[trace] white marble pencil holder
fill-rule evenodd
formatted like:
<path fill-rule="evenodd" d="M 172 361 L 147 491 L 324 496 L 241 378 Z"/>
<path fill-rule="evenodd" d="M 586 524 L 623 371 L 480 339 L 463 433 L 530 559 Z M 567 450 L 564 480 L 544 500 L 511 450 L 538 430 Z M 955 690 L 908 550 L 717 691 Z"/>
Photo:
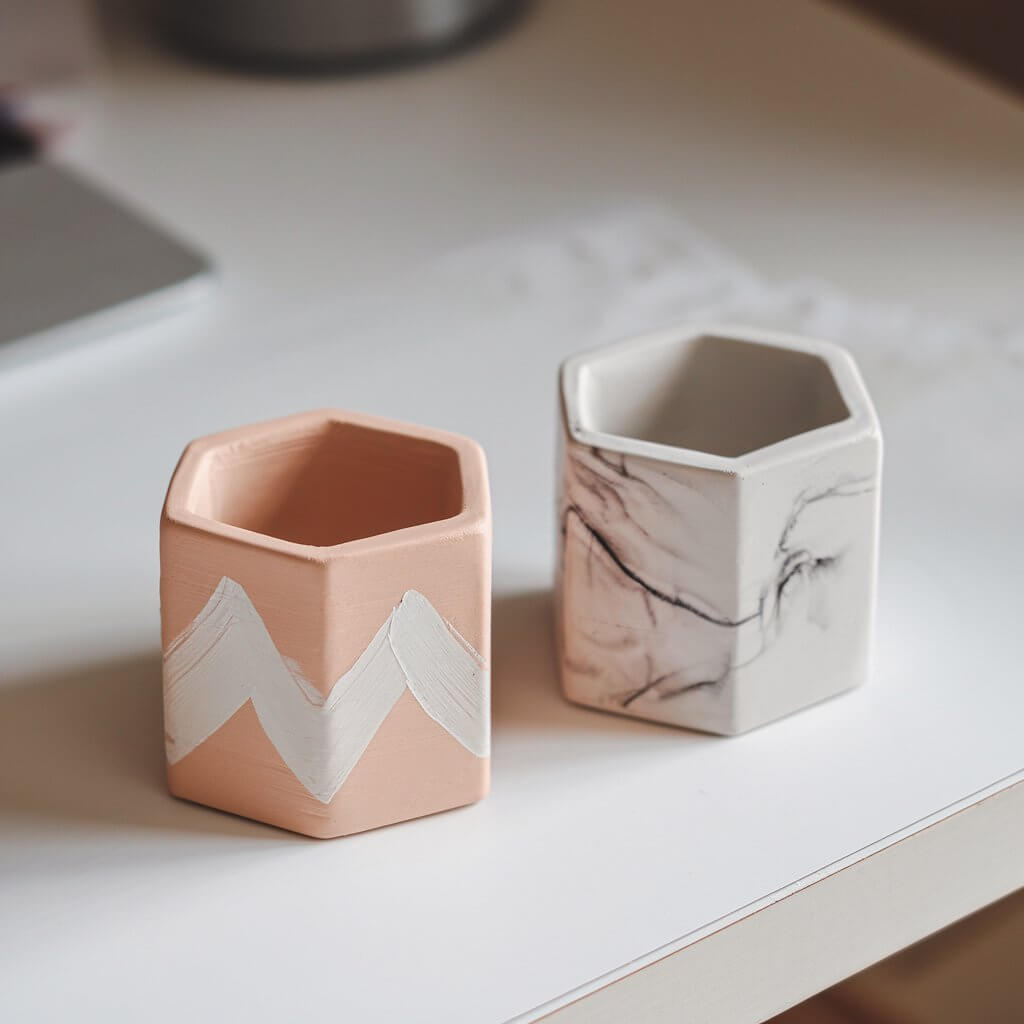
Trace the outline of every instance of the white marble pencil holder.
<path fill-rule="evenodd" d="M 557 605 L 560 669 L 565 695 L 574 702 L 618 713 L 723 734 L 742 732 L 856 686 L 867 678 L 874 612 L 882 446 L 878 418 L 850 354 L 831 344 L 745 328 L 683 327 L 631 339 L 571 358 L 561 368 L 560 553 Z"/>

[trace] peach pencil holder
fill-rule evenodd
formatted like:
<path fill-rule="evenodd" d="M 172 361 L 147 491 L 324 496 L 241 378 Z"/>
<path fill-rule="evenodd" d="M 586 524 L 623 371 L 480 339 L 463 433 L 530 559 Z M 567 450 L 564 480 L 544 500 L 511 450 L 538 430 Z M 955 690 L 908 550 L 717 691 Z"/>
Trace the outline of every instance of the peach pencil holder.
<path fill-rule="evenodd" d="M 488 791 L 490 723 L 489 671 L 491 518 L 485 457 L 477 443 L 458 435 L 349 412 L 319 411 L 220 433 L 189 444 L 172 478 L 163 511 L 160 536 L 165 738 L 169 789 L 177 796 L 312 836 L 341 836 L 471 803 Z"/>

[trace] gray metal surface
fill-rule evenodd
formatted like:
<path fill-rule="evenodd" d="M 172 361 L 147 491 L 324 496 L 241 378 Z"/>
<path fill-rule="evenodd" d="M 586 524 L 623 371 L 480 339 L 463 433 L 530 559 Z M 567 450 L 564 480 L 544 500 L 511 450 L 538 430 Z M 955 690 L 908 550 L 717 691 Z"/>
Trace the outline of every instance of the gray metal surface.
<path fill-rule="evenodd" d="M 205 259 L 65 168 L 45 163 L 25 162 L 0 170 L 0 358 L 13 342 L 59 331 L 70 340 L 111 327 L 130 309 L 133 320 L 156 314 L 169 302 L 182 300 L 191 286 L 205 279 L 208 269 Z"/>

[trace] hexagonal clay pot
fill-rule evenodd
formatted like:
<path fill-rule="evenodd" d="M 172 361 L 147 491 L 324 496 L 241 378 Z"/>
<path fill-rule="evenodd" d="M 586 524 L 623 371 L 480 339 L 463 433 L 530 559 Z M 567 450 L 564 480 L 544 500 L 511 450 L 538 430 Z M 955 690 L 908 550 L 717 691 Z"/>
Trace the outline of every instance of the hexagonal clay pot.
<path fill-rule="evenodd" d="M 568 359 L 562 368 L 561 553 L 557 603 L 561 672 L 565 694 L 575 702 L 632 716 L 724 734 L 742 732 L 862 683 L 868 671 L 876 576 L 881 450 L 880 427 L 852 357 L 834 345 L 773 333 L 717 327 L 671 329 Z"/>
<path fill-rule="evenodd" d="M 161 603 L 164 656 L 164 705 L 169 787 L 178 796 L 320 838 L 344 835 L 470 803 L 486 795 L 489 778 L 490 509 L 485 459 L 476 443 L 456 435 L 347 412 L 323 411 L 233 430 L 194 442 L 185 451 L 170 483 L 161 524 Z"/>

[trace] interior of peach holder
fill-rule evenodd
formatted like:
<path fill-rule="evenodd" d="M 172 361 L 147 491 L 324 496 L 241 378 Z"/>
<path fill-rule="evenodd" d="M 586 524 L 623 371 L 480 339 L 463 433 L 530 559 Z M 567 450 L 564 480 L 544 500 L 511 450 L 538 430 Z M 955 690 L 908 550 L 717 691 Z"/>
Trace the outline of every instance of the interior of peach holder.
<path fill-rule="evenodd" d="M 192 511 L 204 517 L 286 541 L 315 546 L 329 546 L 449 518 L 462 511 L 463 491 L 457 453 L 446 445 L 414 436 L 347 423 L 329 421 L 300 428 L 289 428 L 250 438 L 211 453 L 189 503 Z"/>

